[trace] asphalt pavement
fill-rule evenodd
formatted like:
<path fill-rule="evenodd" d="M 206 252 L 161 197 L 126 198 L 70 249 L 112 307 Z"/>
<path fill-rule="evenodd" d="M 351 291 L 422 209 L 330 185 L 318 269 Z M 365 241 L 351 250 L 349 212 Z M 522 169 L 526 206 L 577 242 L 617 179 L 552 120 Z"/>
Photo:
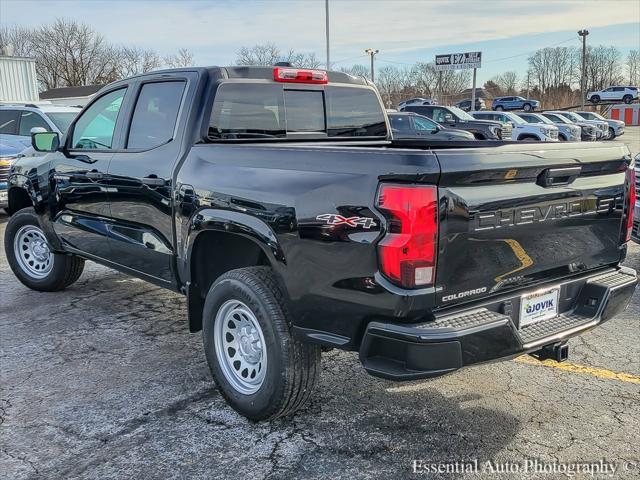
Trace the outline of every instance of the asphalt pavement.
<path fill-rule="evenodd" d="M 456 478 L 495 478 L 492 468 L 511 469 L 500 478 L 524 477 L 524 469 L 547 469 L 536 478 L 566 478 L 561 472 L 565 464 L 611 462 L 615 478 L 640 478 L 640 295 L 637 291 L 627 312 L 594 330 L 570 341 L 569 363 L 544 364 L 524 358 L 469 368 L 448 376 L 427 381 L 396 383 L 367 376 L 354 353 L 333 350 L 323 354 L 321 381 L 310 404 L 293 418 L 253 424 L 231 410 L 214 388 L 204 357 L 200 334 L 188 334 L 184 297 L 89 262 L 80 280 L 62 293 L 37 293 L 26 288 L 14 279 L 2 250 L 0 260 L 0 479 L 246 478 L 267 479 L 452 477 L 450 473 L 426 473 L 432 464 L 449 465 L 449 472 L 467 470 Z M 626 265 L 640 270 L 640 245 L 630 245 Z M 4 234 L 7 216 L 0 216 L 0 239 Z M 574 478 L 590 478 L 586 473 Z"/>

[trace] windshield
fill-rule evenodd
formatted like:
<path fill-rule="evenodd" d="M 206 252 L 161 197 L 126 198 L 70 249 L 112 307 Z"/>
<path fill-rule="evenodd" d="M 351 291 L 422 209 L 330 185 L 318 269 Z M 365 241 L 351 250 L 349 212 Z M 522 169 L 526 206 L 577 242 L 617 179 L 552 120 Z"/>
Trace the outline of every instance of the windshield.
<path fill-rule="evenodd" d="M 75 118 L 77 116 L 77 112 L 46 112 L 47 117 L 49 118 L 60 131 L 63 135 L 67 130 L 71 123 Z"/>
<path fill-rule="evenodd" d="M 517 124 L 521 125 L 527 123 L 521 118 L 517 115 L 512 113 L 505 113 L 508 119 Z"/>
<path fill-rule="evenodd" d="M 471 115 L 459 108 L 454 106 L 450 107 L 448 107 L 453 114 L 456 115 L 459 119 L 466 120 L 475 120 L 475 118 L 471 116 Z"/>
<path fill-rule="evenodd" d="M 586 112 L 582 113 L 581 111 L 580 115 L 584 118 L 592 120 L 606 120 L 604 117 L 597 113 L 593 112 Z"/>
<path fill-rule="evenodd" d="M 386 137 L 387 132 L 384 114 L 375 91 L 367 88 L 343 87 L 329 86 L 322 90 L 317 90 L 272 84 L 224 83 L 218 87 L 211 116 L 208 135 L 210 139 L 273 138 L 287 138 L 307 134 L 329 137 Z"/>
<path fill-rule="evenodd" d="M 573 112 L 563 112 L 563 116 L 564 116 L 574 122 L 578 122 L 586 120 L 585 119 L 579 115 Z"/>
<path fill-rule="evenodd" d="M 531 119 L 530 123 L 540 123 L 549 124 L 553 125 L 554 122 L 547 118 L 542 115 L 529 114 L 529 118 Z"/>

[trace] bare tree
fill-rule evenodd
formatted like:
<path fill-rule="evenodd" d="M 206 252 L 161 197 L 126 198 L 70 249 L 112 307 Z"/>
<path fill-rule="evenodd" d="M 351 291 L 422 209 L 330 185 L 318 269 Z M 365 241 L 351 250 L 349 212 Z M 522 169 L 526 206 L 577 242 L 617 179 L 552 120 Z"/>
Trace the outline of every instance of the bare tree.
<path fill-rule="evenodd" d="M 63 86 L 72 86 L 111 82 L 119 78 L 117 71 L 117 50 L 106 42 L 103 36 L 94 31 L 87 25 L 71 20 L 57 19 L 53 24 L 42 26 L 33 30 L 30 36 L 30 44 L 32 56 L 36 59 L 37 70 L 40 81 L 44 88 L 53 88 Z"/>
<path fill-rule="evenodd" d="M 356 64 L 349 67 L 341 67 L 337 70 L 349 74 L 353 76 L 359 76 L 368 77 L 370 73 L 369 67 L 360 64 Z"/>
<path fill-rule="evenodd" d="M 612 46 L 599 45 L 595 47 L 591 46 L 587 48 L 586 75 L 586 83 L 588 90 L 599 90 L 617 84 L 623 83 L 624 79 L 621 66 L 621 53 L 617 48 Z"/>
<path fill-rule="evenodd" d="M 630 50 L 627 56 L 626 65 L 628 73 L 629 85 L 632 86 L 640 86 L 640 50 Z"/>
<path fill-rule="evenodd" d="M 241 47 L 238 51 L 236 57 L 236 65 L 259 65 L 266 66 L 273 65 L 278 62 L 288 62 L 297 67 L 304 68 L 318 68 L 321 64 L 314 53 L 305 53 L 297 52 L 292 49 L 284 54 L 273 42 L 266 42 L 268 43 L 256 45 L 252 47 Z"/>
<path fill-rule="evenodd" d="M 159 56 L 155 51 L 142 49 L 135 47 L 125 47 L 120 48 L 117 53 L 117 68 L 118 76 L 123 78 L 159 69 L 162 64 Z"/>
<path fill-rule="evenodd" d="M 492 78 L 492 80 L 501 91 L 505 95 L 513 95 L 517 94 L 519 79 L 516 71 L 507 71 Z"/>
<path fill-rule="evenodd" d="M 194 56 L 192 52 L 185 48 L 182 48 L 178 50 L 177 54 L 174 55 L 164 56 L 164 62 L 168 68 L 173 68 L 189 67 L 194 65 Z"/>
<path fill-rule="evenodd" d="M 14 25 L 15 26 L 0 26 L 0 54 L 4 55 L 20 57 L 31 57 L 31 31 L 27 28 Z"/>

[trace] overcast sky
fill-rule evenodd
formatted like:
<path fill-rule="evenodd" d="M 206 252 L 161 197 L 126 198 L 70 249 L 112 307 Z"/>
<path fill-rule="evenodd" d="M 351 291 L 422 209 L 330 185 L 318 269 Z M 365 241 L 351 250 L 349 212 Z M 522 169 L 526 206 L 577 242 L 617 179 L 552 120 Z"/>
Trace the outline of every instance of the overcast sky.
<path fill-rule="evenodd" d="M 432 61 L 434 54 L 481 50 L 483 54 L 483 66 L 478 74 L 481 82 L 502 71 L 511 70 L 525 71 L 527 54 L 535 49 L 557 45 L 579 45 L 577 29 L 590 29 L 589 44 L 615 45 L 624 52 L 640 48 L 640 1 L 634 0 L 448 0 L 330 0 L 331 42 L 331 60 L 341 67 L 357 63 L 368 64 L 363 50 L 368 47 L 380 49 L 378 66 L 410 64 L 420 61 Z M 197 65 L 231 65 L 239 47 L 272 41 L 285 50 L 314 51 L 320 59 L 325 60 L 324 0 L 235 0 L 199 1 L 57 0 L 0 0 L 0 23 L 34 26 L 50 21 L 57 16 L 68 17 L 87 23 L 112 42 L 155 49 L 165 55 L 183 47 L 193 50 Z"/>

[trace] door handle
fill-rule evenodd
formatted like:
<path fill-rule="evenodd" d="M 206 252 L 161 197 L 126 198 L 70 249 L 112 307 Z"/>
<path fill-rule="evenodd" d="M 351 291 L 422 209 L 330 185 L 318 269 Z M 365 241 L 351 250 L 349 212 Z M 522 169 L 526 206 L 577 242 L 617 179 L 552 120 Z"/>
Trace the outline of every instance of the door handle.
<path fill-rule="evenodd" d="M 155 175 L 152 175 L 145 177 L 142 179 L 142 183 L 146 185 L 153 186 L 164 186 L 166 182 L 163 178 L 159 178 Z"/>
<path fill-rule="evenodd" d="M 86 177 L 91 180 L 101 180 L 104 178 L 104 174 L 101 172 L 100 172 L 91 171 L 86 173 Z"/>

